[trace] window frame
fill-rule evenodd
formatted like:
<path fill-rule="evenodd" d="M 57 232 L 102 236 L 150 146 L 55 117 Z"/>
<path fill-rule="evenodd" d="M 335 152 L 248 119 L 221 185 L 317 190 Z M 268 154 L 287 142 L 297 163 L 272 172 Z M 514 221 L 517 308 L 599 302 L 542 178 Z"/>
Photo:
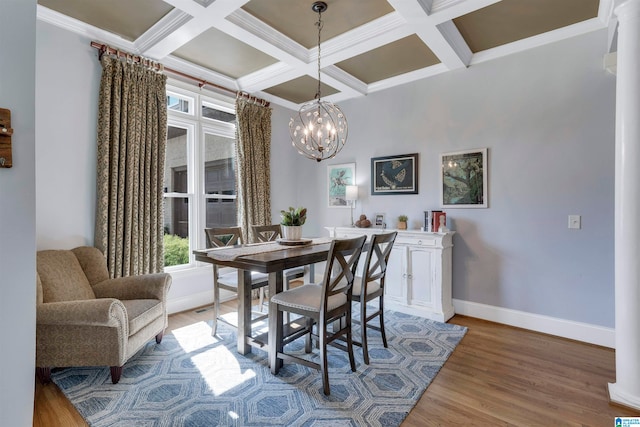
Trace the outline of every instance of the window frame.
<path fill-rule="evenodd" d="M 193 101 L 193 112 L 187 113 L 175 110 L 167 110 L 167 127 L 187 128 L 187 193 L 179 193 L 175 192 L 163 193 L 163 198 L 189 198 L 189 263 L 165 267 L 165 271 L 172 272 L 196 267 L 203 264 L 195 261 L 194 250 L 204 248 L 206 244 L 203 231 L 206 226 L 206 207 L 207 199 L 237 199 L 237 194 L 231 195 L 206 195 L 205 172 L 206 168 L 205 155 L 206 148 L 205 135 L 210 134 L 232 139 L 236 143 L 236 122 L 225 122 L 202 116 L 202 109 L 204 105 L 230 113 L 235 114 L 235 102 L 229 98 L 196 92 L 167 83 L 166 94 Z M 234 161 L 237 168 L 237 160 L 234 153 Z"/>

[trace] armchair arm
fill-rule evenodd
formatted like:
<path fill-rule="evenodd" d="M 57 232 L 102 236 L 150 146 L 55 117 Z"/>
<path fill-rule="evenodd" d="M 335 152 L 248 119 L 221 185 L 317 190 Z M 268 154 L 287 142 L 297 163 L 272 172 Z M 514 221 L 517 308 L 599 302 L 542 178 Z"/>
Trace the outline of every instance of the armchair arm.
<path fill-rule="evenodd" d="M 111 298 L 44 303 L 37 305 L 36 346 L 36 366 L 41 367 L 66 366 L 121 366 L 126 362 L 129 333 L 129 325 L 125 307 L 121 301 Z"/>
<path fill-rule="evenodd" d="M 122 277 L 103 281 L 92 287 L 97 298 L 116 298 L 121 300 L 142 299 L 156 299 L 165 302 L 172 278 L 168 273 L 155 273 L 142 275 Z"/>
<path fill-rule="evenodd" d="M 128 336 L 128 321 L 125 307 L 120 301 L 110 298 L 104 298 L 106 299 L 82 300 L 37 304 L 37 323 L 40 325 L 82 325 L 120 327 L 124 328 L 126 332 L 124 336 Z"/>

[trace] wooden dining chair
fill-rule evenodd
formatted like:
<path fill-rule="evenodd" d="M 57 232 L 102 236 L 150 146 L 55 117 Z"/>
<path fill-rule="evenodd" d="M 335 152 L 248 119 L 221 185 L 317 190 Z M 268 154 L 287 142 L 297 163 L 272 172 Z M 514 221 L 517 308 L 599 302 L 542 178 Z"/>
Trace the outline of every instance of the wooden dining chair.
<path fill-rule="evenodd" d="M 272 224 L 274 225 L 252 226 L 255 242 L 273 242 L 282 237 L 280 224 Z M 295 279 L 304 277 L 305 270 L 303 266 L 293 268 L 284 270 L 284 289 L 286 290 L 290 288 L 290 282 Z"/>
<path fill-rule="evenodd" d="M 219 317 L 220 309 L 220 289 L 223 289 L 238 293 L 238 274 L 237 269 L 223 274 L 219 274 L 218 265 L 214 264 L 213 269 L 214 294 L 212 335 L 215 335 L 217 331 L 217 324 L 219 320 L 231 325 L 236 326 Z M 242 231 L 240 227 L 220 227 L 216 228 L 205 228 L 206 242 L 208 248 L 214 248 L 242 244 Z M 264 296 L 264 288 L 268 286 L 268 275 L 264 273 L 256 272 L 251 271 L 251 291 L 259 289 L 261 293 L 261 301 Z M 267 315 L 261 315 L 252 319 L 252 323 L 265 319 Z M 240 301 L 238 304 L 238 315 L 241 316 L 240 309 Z M 262 306 L 262 300 L 259 305 Z"/>
<path fill-rule="evenodd" d="M 327 346 L 330 345 L 344 350 L 348 353 L 352 372 L 356 370 L 353 346 L 351 322 L 352 304 L 352 289 L 358 262 L 366 237 L 362 236 L 356 238 L 332 241 L 328 254 L 326 267 L 322 284 L 306 284 L 271 296 L 271 301 L 278 311 L 297 314 L 303 317 L 298 328 L 278 327 L 276 333 L 277 359 L 297 363 L 317 369 L 321 371 L 324 395 L 330 395 L 330 390 L 328 373 Z M 312 353 L 312 338 L 318 341 L 320 363 L 316 363 L 306 358 L 283 352 L 285 345 L 304 336 L 306 337 L 305 348 L 306 353 Z M 336 341 L 343 338 L 347 344 Z M 312 330 L 315 323 L 316 333 Z"/>
<path fill-rule="evenodd" d="M 360 306 L 360 320 L 353 320 L 353 324 L 360 324 L 360 341 L 354 340 L 353 344 L 362 347 L 364 363 L 369 365 L 369 359 L 367 337 L 367 328 L 380 331 L 384 347 L 388 347 L 384 325 L 384 287 L 388 260 L 398 232 L 389 233 L 372 235 L 365 257 L 362 276 L 356 276 L 353 287 L 353 301 L 358 302 Z M 374 312 L 367 314 L 367 303 L 378 298 L 378 305 Z M 377 317 L 379 318 L 379 327 L 369 322 Z"/>

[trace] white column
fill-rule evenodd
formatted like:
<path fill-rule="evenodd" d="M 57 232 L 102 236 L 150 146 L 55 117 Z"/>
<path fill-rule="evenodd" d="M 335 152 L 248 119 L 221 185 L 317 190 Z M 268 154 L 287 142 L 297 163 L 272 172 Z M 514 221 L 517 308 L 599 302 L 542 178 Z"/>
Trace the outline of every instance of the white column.
<path fill-rule="evenodd" d="M 614 11 L 618 18 L 618 39 L 616 97 L 615 174 L 615 302 L 616 382 L 609 384 L 609 395 L 612 402 L 640 409 L 640 0 L 620 0 Z"/>

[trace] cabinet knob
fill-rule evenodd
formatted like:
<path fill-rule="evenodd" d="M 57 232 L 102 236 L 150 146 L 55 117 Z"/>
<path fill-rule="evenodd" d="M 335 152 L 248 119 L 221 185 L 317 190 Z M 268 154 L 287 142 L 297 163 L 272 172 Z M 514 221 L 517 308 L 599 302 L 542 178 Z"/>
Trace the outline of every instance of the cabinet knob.
<path fill-rule="evenodd" d="M 422 245 L 422 240 L 419 240 L 418 243 L 420 245 Z"/>

